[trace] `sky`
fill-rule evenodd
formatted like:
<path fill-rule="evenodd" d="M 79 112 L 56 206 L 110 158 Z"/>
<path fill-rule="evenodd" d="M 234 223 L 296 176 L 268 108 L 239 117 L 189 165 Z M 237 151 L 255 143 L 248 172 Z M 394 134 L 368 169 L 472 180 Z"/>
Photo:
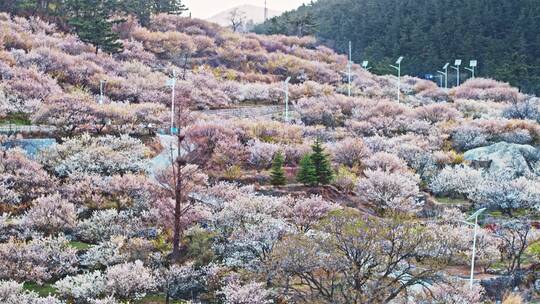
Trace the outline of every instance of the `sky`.
<path fill-rule="evenodd" d="M 205 19 L 223 11 L 240 5 L 249 4 L 264 7 L 264 0 L 184 0 L 183 2 L 190 10 L 193 17 L 198 18 Z M 281 11 L 285 11 L 294 9 L 300 6 L 301 4 L 311 2 L 308 0 L 267 0 L 267 5 L 269 9 Z"/>

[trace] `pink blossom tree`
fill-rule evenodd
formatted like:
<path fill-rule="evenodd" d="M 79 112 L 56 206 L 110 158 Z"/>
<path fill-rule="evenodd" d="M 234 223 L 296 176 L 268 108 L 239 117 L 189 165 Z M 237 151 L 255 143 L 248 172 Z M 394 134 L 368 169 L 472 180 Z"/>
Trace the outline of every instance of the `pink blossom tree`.
<path fill-rule="evenodd" d="M 8 150 L 6 151 L 0 151 L 0 186 L 0 205 L 9 206 L 25 205 L 29 203 L 33 200 L 43 195 L 49 194 L 57 185 L 56 180 L 45 172 L 40 164 L 27 158 L 23 151 L 19 150 Z"/>
<path fill-rule="evenodd" d="M 223 287 L 222 291 L 221 291 L 225 299 L 224 303 L 229 304 L 243 304 L 247 303 L 256 304 L 265 304 L 274 303 L 271 299 L 271 293 L 264 288 L 264 283 L 251 282 L 246 284 L 243 284 L 237 280 L 231 280 Z"/>
<path fill-rule="evenodd" d="M 367 169 L 364 173 L 365 177 L 358 181 L 356 190 L 361 198 L 370 203 L 381 212 L 390 211 L 409 212 L 413 212 L 420 207 L 416 197 L 420 194 L 418 185 L 420 181 L 419 177 L 415 174 L 407 172 L 391 172 L 379 170 L 374 171 Z"/>
<path fill-rule="evenodd" d="M 60 194 L 55 194 L 49 196 L 41 197 L 34 201 L 32 206 L 24 216 L 23 223 L 27 226 L 37 230 L 45 232 L 48 235 L 55 234 L 59 232 L 65 232 L 76 227 L 77 215 L 74 205 L 70 203 L 66 200 L 61 198 Z"/>
<path fill-rule="evenodd" d="M 313 228 L 316 223 L 328 215 L 330 212 L 339 208 L 339 206 L 326 200 L 319 196 L 310 196 L 312 197 L 294 199 L 292 198 L 287 199 L 284 205 L 283 215 L 291 221 L 294 226 L 296 226 L 299 231 L 306 232 Z"/>

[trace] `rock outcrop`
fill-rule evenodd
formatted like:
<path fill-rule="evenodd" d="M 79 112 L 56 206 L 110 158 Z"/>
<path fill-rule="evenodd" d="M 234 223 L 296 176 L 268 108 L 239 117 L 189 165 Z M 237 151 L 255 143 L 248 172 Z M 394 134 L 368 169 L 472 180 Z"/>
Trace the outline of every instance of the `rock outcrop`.
<path fill-rule="evenodd" d="M 521 176 L 530 173 L 533 164 L 539 160 L 540 156 L 539 150 L 532 146 L 528 145 L 523 145 L 500 142 L 489 146 L 473 149 L 466 152 L 464 156 L 467 161 L 470 161 L 472 166 L 481 167 L 485 168 L 493 172 L 498 171 L 505 171 Z"/>

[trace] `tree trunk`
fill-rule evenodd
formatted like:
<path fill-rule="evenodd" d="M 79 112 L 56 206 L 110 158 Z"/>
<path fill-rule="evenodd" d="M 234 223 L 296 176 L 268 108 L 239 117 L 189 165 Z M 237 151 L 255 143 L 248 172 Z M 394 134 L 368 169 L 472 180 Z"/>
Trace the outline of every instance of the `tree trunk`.
<path fill-rule="evenodd" d="M 181 216 L 182 202 L 181 177 L 181 169 L 182 168 L 178 167 L 177 179 L 175 193 L 175 199 L 174 222 L 173 248 L 171 256 L 173 260 L 178 260 L 180 257 L 180 246 L 181 236 L 183 233 L 180 223 Z"/>
<path fill-rule="evenodd" d="M 182 158 L 180 154 L 180 148 L 184 137 L 178 131 L 178 156 L 176 160 L 177 167 L 176 169 L 175 196 L 174 224 L 173 246 L 173 250 L 171 255 L 171 259 L 177 261 L 181 258 L 181 250 L 180 245 L 181 239 L 183 235 L 183 230 L 180 222 L 182 214 L 182 208 L 184 204 L 183 182 L 184 182 L 183 174 L 182 170 L 185 165 L 185 162 Z"/>

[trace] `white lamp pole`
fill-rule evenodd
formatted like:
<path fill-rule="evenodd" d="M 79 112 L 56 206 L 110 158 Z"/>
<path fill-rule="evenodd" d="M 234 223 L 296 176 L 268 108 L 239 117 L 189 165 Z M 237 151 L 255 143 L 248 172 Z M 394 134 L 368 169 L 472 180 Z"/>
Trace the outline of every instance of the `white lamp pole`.
<path fill-rule="evenodd" d="M 443 67 L 444 72 L 442 71 L 436 71 L 443 76 L 444 76 L 445 80 L 445 89 L 448 89 L 448 69 L 449 63 L 446 63 Z"/>
<path fill-rule="evenodd" d="M 470 63 L 470 68 L 465 67 L 466 70 L 471 71 L 472 75 L 473 80 L 475 77 L 475 69 L 477 66 L 477 60 L 471 60 Z"/>
<path fill-rule="evenodd" d="M 463 222 L 467 224 L 474 227 L 473 243 L 472 252 L 471 266 L 470 281 L 470 288 L 472 289 L 473 286 L 474 274 L 475 257 L 476 253 L 476 240 L 477 236 L 478 220 L 479 215 L 484 212 L 487 208 L 483 208 L 478 210 L 474 213 L 465 221 Z M 470 223 L 470 222 L 473 218 L 474 220 L 474 224 Z"/>
<path fill-rule="evenodd" d="M 404 57 L 403 56 L 399 57 L 395 64 L 398 66 L 390 65 L 390 66 L 397 70 L 398 73 L 397 78 L 397 99 L 399 104 L 400 102 L 400 86 L 401 68 L 401 63 Z"/>
<path fill-rule="evenodd" d="M 460 84 L 460 66 L 463 60 L 457 59 L 454 64 L 455 66 L 450 67 L 454 69 L 457 71 L 457 76 L 456 81 L 458 87 Z"/>
<path fill-rule="evenodd" d="M 99 103 L 101 106 L 104 102 L 104 82 L 105 84 L 106 80 L 100 80 L 100 94 Z"/>
<path fill-rule="evenodd" d="M 285 122 L 289 123 L 289 83 L 291 79 L 291 77 L 288 77 L 285 81 L 285 118 Z"/>
<path fill-rule="evenodd" d="M 171 135 L 173 135 L 175 130 L 174 126 L 175 106 L 175 88 L 177 80 L 176 73 L 177 72 L 173 71 L 173 77 L 168 80 L 167 83 L 167 84 L 171 86 L 172 90 L 171 106 L 171 110 L 170 125 L 171 125 L 170 129 Z"/>
<path fill-rule="evenodd" d="M 349 41 L 349 52 L 348 69 L 348 95 L 350 98 L 351 94 L 351 77 L 352 59 L 352 43 L 353 42 Z"/>

